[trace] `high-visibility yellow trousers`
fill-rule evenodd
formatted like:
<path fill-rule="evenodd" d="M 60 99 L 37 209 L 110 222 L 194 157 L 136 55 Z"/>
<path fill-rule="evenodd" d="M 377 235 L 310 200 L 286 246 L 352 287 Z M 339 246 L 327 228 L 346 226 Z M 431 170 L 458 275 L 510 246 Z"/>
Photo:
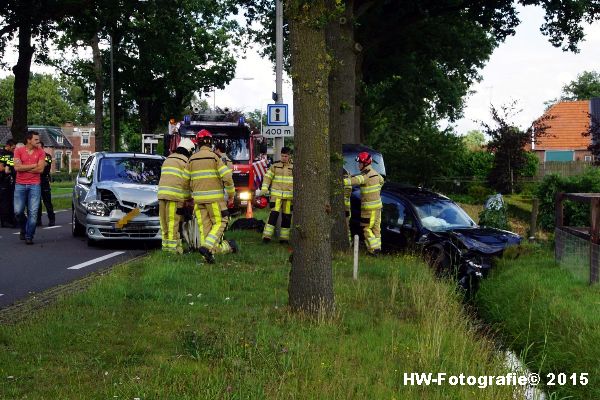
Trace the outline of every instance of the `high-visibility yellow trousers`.
<path fill-rule="evenodd" d="M 282 212 L 282 217 L 280 235 L 280 240 L 290 241 L 290 234 L 292 215 L 292 199 L 287 199 L 275 198 L 275 202 L 271 202 L 271 211 L 266 225 L 263 231 L 263 238 L 271 239 L 274 233 L 279 213 Z"/>
<path fill-rule="evenodd" d="M 381 250 L 381 233 L 380 229 L 381 221 L 381 209 L 376 209 L 374 210 L 361 210 L 361 225 L 363 229 L 364 238 L 368 251 L 372 253 L 377 250 Z"/>
<path fill-rule="evenodd" d="M 183 251 L 182 243 L 180 237 L 180 229 L 181 215 L 177 214 L 177 209 L 183 206 L 183 203 L 166 200 L 159 200 L 159 215 L 162 238 L 162 250 L 165 251 L 182 253 Z"/>
<path fill-rule="evenodd" d="M 222 238 L 228 223 L 229 215 L 225 201 L 218 202 L 195 204 L 194 210 L 196 218 L 198 222 L 198 228 L 200 235 L 200 245 L 208 249 L 214 254 L 223 254 L 233 252 L 228 242 Z"/>

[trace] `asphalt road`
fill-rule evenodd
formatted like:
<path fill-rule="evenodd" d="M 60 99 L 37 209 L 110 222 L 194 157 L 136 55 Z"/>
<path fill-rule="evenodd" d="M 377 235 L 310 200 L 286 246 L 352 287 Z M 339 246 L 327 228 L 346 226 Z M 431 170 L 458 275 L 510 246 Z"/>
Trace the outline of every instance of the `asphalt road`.
<path fill-rule="evenodd" d="M 44 226 L 37 227 L 33 245 L 26 245 L 24 241 L 19 240 L 19 229 L 0 228 L 0 309 L 37 293 L 58 285 L 64 284 L 85 276 L 93 272 L 144 254 L 150 248 L 156 248 L 156 244 L 134 241 L 105 242 L 96 247 L 88 247 L 86 238 L 74 238 L 71 233 L 71 210 L 56 212 L 56 226 L 47 227 L 47 216 L 43 215 Z"/>

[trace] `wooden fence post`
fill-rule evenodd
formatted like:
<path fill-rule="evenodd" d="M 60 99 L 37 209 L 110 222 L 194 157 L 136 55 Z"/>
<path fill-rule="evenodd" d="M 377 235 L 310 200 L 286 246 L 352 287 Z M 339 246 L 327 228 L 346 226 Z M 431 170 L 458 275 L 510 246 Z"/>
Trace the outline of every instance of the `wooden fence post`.
<path fill-rule="evenodd" d="M 590 284 L 597 283 L 599 279 L 599 265 L 598 248 L 600 244 L 600 198 L 591 198 L 590 207 L 590 278 Z"/>
<path fill-rule="evenodd" d="M 539 199 L 535 198 L 533 200 L 531 216 L 530 223 L 529 236 L 529 240 L 533 242 L 536 238 L 537 223 L 537 219 L 539 207 Z"/>

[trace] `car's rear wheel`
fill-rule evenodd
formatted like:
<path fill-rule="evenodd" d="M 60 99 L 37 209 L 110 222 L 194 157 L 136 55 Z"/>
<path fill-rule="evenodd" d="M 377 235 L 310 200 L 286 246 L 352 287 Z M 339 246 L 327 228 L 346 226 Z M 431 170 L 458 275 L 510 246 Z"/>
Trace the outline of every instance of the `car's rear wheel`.
<path fill-rule="evenodd" d="M 75 237 L 80 237 L 84 235 L 85 233 L 85 228 L 77 219 L 76 214 L 74 208 L 74 206 L 72 206 L 72 235 Z"/>

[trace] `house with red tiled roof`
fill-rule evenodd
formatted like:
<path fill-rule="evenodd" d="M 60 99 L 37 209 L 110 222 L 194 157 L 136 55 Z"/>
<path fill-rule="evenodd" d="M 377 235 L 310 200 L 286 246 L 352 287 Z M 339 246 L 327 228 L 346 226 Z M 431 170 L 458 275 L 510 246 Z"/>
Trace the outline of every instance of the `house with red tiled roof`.
<path fill-rule="evenodd" d="M 543 122 L 547 127 L 543 136 L 537 137 L 526 149 L 531 150 L 537 154 L 541 162 L 554 161 L 592 161 L 592 155 L 588 148 L 591 143 L 592 137 L 582 135 L 589 131 L 592 121 L 593 110 L 592 103 L 600 102 L 600 98 L 595 98 L 591 100 L 573 101 L 564 101 L 553 105 L 545 112 L 544 117 L 549 117 Z"/>

